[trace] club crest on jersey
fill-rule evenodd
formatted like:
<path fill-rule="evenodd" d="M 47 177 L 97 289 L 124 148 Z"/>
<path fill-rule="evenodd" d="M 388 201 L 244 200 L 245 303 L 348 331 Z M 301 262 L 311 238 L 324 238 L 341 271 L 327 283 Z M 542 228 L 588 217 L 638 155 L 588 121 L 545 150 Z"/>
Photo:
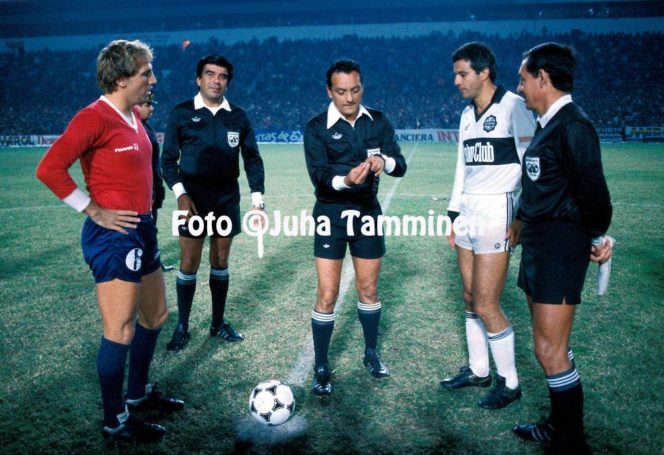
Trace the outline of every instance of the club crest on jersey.
<path fill-rule="evenodd" d="M 331 137 L 336 140 L 338 140 L 342 138 L 342 134 L 338 132 L 334 132 Z"/>
<path fill-rule="evenodd" d="M 227 136 L 229 146 L 233 147 L 237 147 L 239 144 L 239 132 L 234 132 L 228 131 Z"/>
<path fill-rule="evenodd" d="M 485 120 L 483 126 L 483 130 L 486 132 L 490 132 L 494 130 L 497 124 L 497 120 L 495 116 L 493 115 L 489 115 Z"/>
<path fill-rule="evenodd" d="M 536 181 L 539 177 L 541 168 L 540 167 L 540 161 L 539 157 L 525 157 L 525 165 L 528 176 L 532 181 Z"/>

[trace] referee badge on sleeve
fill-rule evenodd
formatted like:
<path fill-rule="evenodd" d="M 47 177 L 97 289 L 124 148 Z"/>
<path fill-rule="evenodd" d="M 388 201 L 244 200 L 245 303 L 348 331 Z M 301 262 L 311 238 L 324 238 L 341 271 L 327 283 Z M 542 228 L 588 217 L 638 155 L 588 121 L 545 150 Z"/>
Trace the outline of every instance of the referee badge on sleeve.
<path fill-rule="evenodd" d="M 230 147 L 237 147 L 239 144 L 239 132 L 234 132 L 228 131 L 227 134 L 228 143 Z"/>
<path fill-rule="evenodd" d="M 539 157 L 525 157 L 525 165 L 528 176 L 532 181 L 536 181 L 540 175 L 540 161 Z"/>

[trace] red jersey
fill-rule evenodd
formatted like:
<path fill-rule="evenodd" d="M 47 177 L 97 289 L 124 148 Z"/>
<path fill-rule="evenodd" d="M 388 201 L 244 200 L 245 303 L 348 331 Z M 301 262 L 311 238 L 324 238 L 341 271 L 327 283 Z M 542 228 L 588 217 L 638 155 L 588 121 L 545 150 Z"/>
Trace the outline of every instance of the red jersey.
<path fill-rule="evenodd" d="M 75 161 L 79 159 L 88 191 L 92 199 L 100 206 L 107 209 L 126 210 L 133 210 L 142 215 L 151 212 L 152 187 L 151 144 L 140 119 L 140 114 L 137 107 L 132 110 L 136 119 L 137 131 L 131 126 L 107 103 L 99 99 L 76 114 L 61 137 L 57 139 L 42 159 L 37 168 L 37 177 L 62 200 L 73 193 L 77 186 L 68 171 Z"/>

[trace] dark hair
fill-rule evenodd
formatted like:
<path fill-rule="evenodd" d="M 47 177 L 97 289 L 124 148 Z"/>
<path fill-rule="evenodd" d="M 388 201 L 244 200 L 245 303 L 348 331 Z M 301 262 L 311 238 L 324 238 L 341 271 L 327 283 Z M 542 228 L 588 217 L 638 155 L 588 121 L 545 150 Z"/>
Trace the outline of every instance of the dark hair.
<path fill-rule="evenodd" d="M 458 48 L 452 55 L 452 64 L 459 60 L 468 60 L 472 69 L 478 74 L 485 69 L 489 69 L 489 76 L 492 82 L 495 82 L 497 78 L 497 65 L 495 55 L 486 43 L 476 41 L 467 43 Z"/>
<path fill-rule="evenodd" d="M 114 92 L 116 88 L 116 84 L 118 79 L 131 77 L 136 75 L 142 64 L 151 62 L 153 57 L 151 48 L 146 44 L 138 40 L 131 41 L 123 40 L 116 40 L 111 42 L 99 52 L 97 59 L 97 83 L 105 94 Z"/>
<path fill-rule="evenodd" d="M 331 78 L 333 74 L 338 73 L 344 73 L 349 74 L 352 72 L 358 72 L 360 79 L 360 83 L 362 83 L 362 75 L 360 65 L 356 62 L 352 60 L 348 59 L 342 59 L 334 62 L 328 69 L 326 75 L 327 85 L 330 89 L 332 86 Z"/>
<path fill-rule="evenodd" d="M 574 76 L 577 65 L 573 47 L 551 42 L 538 45 L 527 51 L 523 54 L 524 58 L 525 68 L 535 78 L 541 69 L 547 72 L 554 87 L 559 90 L 566 93 L 572 93 L 574 86 Z"/>
<path fill-rule="evenodd" d="M 228 73 L 228 82 L 230 83 L 233 77 L 233 66 L 225 57 L 218 55 L 208 55 L 199 60 L 196 69 L 196 74 L 197 78 L 201 78 L 205 65 L 209 64 L 219 66 L 227 69 Z"/>

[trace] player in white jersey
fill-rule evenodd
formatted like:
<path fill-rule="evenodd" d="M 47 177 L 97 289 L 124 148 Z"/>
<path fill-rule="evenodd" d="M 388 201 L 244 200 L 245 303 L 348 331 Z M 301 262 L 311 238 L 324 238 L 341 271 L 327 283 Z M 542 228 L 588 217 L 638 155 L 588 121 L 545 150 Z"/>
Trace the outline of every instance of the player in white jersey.
<path fill-rule="evenodd" d="M 485 43 L 471 42 L 460 47 L 452 55 L 456 85 L 463 97 L 471 101 L 461 114 L 457 163 L 454 184 L 447 215 L 454 221 L 455 230 L 448 238 L 451 246 L 456 248 L 463 287 L 463 297 L 466 313 L 466 333 L 469 355 L 469 364 L 462 367 L 457 375 L 444 379 L 441 383 L 445 388 L 455 389 L 470 386 L 488 387 L 491 383 L 489 364 L 489 346 L 497 369 L 495 388 L 477 404 L 483 408 L 499 409 L 522 397 L 514 357 L 514 332 L 500 305 L 500 297 L 507 273 L 510 252 L 506 236 L 516 210 L 514 193 L 520 191 L 521 159 L 534 133 L 535 121 L 520 97 L 495 84 L 497 75 L 495 55 Z M 463 223 L 467 229 L 459 229 Z"/>

